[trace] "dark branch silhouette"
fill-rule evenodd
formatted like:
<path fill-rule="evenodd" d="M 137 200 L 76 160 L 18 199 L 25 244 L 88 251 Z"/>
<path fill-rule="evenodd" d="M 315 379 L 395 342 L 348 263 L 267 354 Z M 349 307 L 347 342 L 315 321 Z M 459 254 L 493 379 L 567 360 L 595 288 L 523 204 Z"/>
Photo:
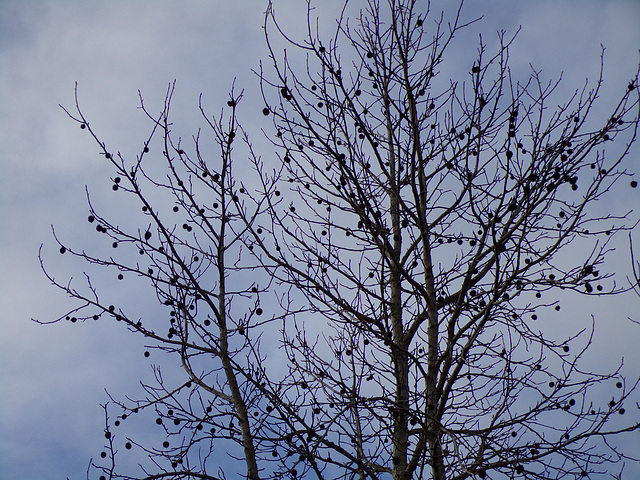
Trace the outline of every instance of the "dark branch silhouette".
<path fill-rule="evenodd" d="M 208 129 L 187 142 L 173 136 L 169 116 L 174 84 L 169 87 L 161 114 L 153 115 L 140 96 L 140 107 L 153 126 L 136 159 L 128 159 L 102 142 L 79 106 L 68 115 L 93 137 L 115 172 L 112 189 L 143 209 L 139 229 L 128 229 L 105 217 L 89 202 L 89 222 L 112 241 L 113 254 L 77 249 L 56 238 L 61 250 L 128 281 L 131 276 L 147 281 L 167 315 L 138 318 L 103 298 L 87 273 L 84 284 L 59 281 L 45 271 L 50 281 L 80 302 L 77 308 L 56 320 L 116 319 L 163 355 L 180 360 L 182 376 L 166 375 L 155 365 L 155 384 L 144 384 L 142 399 L 111 399 L 105 407 L 107 446 L 90 470 L 102 478 L 224 479 L 239 473 L 246 478 L 382 479 L 589 478 L 617 470 L 631 457 L 612 437 L 638 430 L 637 379 L 624 379 L 619 366 L 596 373 L 581 366 L 592 342 L 595 318 L 564 339 L 536 321 L 561 309 L 556 291 L 598 297 L 621 293 L 637 286 L 625 287 L 605 265 L 614 239 L 636 227 L 630 211 L 598 213 L 593 204 L 628 183 L 624 162 L 638 133 L 638 75 L 604 116 L 595 108 L 603 85 L 602 75 L 558 104 L 558 82 L 549 82 L 534 68 L 526 79 L 515 79 L 508 65 L 511 39 L 501 32 L 496 52 L 481 42 L 465 79 L 442 78 L 454 36 L 475 22 L 464 22 L 461 6 L 448 23 L 414 0 L 367 1 L 359 17 L 349 17 L 346 6 L 332 38 L 320 37 L 309 6 L 307 38 L 295 40 L 281 28 L 270 5 L 264 20 L 270 63 L 257 70 L 264 105 L 254 108 L 273 124 L 269 151 L 254 146 L 236 117 L 243 96 L 232 89 L 227 106 L 216 119 L 199 107 Z M 135 432 L 120 433 L 128 416 L 155 411 L 159 442 L 150 445 L 136 441 Z M 148 458 L 139 472 L 121 473 L 116 460 L 130 450 Z M 273 36 L 289 44 L 285 52 L 274 47 Z M 236 146 L 250 159 L 233 155 Z"/>

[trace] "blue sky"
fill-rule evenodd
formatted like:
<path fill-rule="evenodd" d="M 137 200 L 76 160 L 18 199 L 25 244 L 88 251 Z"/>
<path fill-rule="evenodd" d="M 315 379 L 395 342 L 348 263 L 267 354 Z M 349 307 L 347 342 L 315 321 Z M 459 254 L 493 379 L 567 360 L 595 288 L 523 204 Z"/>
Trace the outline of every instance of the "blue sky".
<path fill-rule="evenodd" d="M 215 115 L 226 102 L 234 76 L 237 88 L 247 90 L 247 98 L 238 111 L 245 128 L 257 139 L 265 125 L 259 117 L 258 80 L 251 72 L 266 55 L 261 28 L 265 2 L 257 0 L 113 1 L 36 1 L 0 0 L 0 272 L 0 377 L 0 475 L 3 480 L 84 478 L 89 458 L 98 454 L 102 446 L 103 413 L 98 404 L 106 401 L 105 388 L 116 395 L 138 392 L 138 379 L 151 377 L 141 341 L 108 322 L 38 326 L 28 319 L 50 320 L 71 304 L 42 275 L 37 257 L 40 244 L 49 268 L 61 278 L 81 273 L 78 265 L 59 255 L 51 234 L 52 223 L 61 237 L 78 246 L 94 240 L 84 220 L 87 214 L 85 184 L 93 192 L 94 201 L 114 208 L 108 177 L 111 172 L 93 143 L 57 105 L 73 106 L 74 81 L 78 83 L 81 105 L 98 133 L 123 152 L 136 152 L 149 127 L 138 108 L 138 89 L 158 110 L 170 81 L 177 80 L 173 111 L 175 128 L 188 139 L 199 124 L 197 100 L 202 91 L 205 104 Z M 484 15 L 484 19 L 456 41 L 452 54 L 460 57 L 460 71 L 452 67 L 451 75 L 464 74 L 476 50 L 478 32 L 491 47 L 497 29 L 522 30 L 510 54 L 514 72 L 525 72 L 530 62 L 551 79 L 564 72 L 563 89 L 570 93 L 598 72 L 601 43 L 606 47 L 603 105 L 615 100 L 634 74 L 640 57 L 640 2 L 628 0 L 590 1 L 467 1 L 466 18 Z M 637 374 L 640 364 L 635 348 L 640 338 L 639 328 L 632 329 L 625 318 L 638 315 L 640 298 L 625 296 L 567 310 L 567 316 L 594 313 L 604 326 L 599 330 L 591 363 L 609 365 L 625 354 L 629 375 Z M 299 33 L 304 14 L 301 1 L 275 0 L 278 16 L 290 31 Z M 640 205 L 637 196 L 612 196 L 604 209 Z M 629 267 L 624 242 L 612 257 L 615 267 L 623 276 Z M 338 12 L 339 1 L 323 1 L 319 14 L 328 17 Z M 627 168 L 640 174 L 640 146 L 636 146 Z M 431 4 L 434 11 L 450 3 L 442 0 Z M 137 301 L 135 292 L 128 292 L 129 301 Z"/>

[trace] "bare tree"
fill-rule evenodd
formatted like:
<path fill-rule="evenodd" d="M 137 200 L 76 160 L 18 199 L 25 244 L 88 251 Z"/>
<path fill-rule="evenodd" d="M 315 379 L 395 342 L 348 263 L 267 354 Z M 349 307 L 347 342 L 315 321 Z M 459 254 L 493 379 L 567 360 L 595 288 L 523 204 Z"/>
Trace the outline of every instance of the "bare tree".
<path fill-rule="evenodd" d="M 266 118 L 273 120 L 274 134 L 269 136 L 278 161 L 263 161 L 235 117 L 242 96 L 232 90 L 226 111 L 213 119 L 200 107 L 210 133 L 197 133 L 188 145 L 172 136 L 169 115 L 172 85 L 160 115 L 153 116 L 140 98 L 153 128 L 135 161 L 129 161 L 103 144 L 78 105 L 69 115 L 93 136 L 114 169 L 113 188 L 141 203 L 147 224 L 132 232 L 103 217 L 90 205 L 89 221 L 112 240 L 118 255 L 96 255 L 60 244 L 60 248 L 93 264 L 147 279 L 170 318 L 134 318 L 123 308 L 105 304 L 88 275 L 85 289 L 49 279 L 83 304 L 59 319 L 114 318 L 147 339 L 151 347 L 180 358 L 183 376 L 164 378 L 158 369 L 142 400 L 112 401 L 119 413 L 113 423 L 107 412 L 105 462 L 92 465 L 106 478 L 224 478 L 239 471 L 248 478 L 432 478 L 436 480 L 474 478 L 592 478 L 621 467 L 629 456 L 611 437 L 640 429 L 637 412 L 623 416 L 639 381 L 625 381 L 619 368 L 597 373 L 580 367 L 591 343 L 596 319 L 563 339 L 536 320 L 561 309 L 556 290 L 594 297 L 622 293 L 603 263 L 617 233 L 636 227 L 629 211 L 601 215 L 592 206 L 628 176 L 622 164 L 637 136 L 639 103 L 637 74 L 605 118 L 594 118 L 603 75 L 555 107 L 558 82 L 546 82 L 535 69 L 526 80 L 514 79 L 507 64 L 512 39 L 501 33 L 498 51 L 490 52 L 481 40 L 466 79 L 441 79 L 452 37 L 472 22 L 463 22 L 460 8 L 450 22 L 431 16 L 425 3 L 411 0 L 368 1 L 358 18 L 343 13 L 331 40 L 321 39 L 309 8 L 308 37 L 298 42 L 281 29 L 270 7 L 264 24 L 271 66 L 259 71 Z M 113 429 L 127 417 L 146 410 L 156 411 L 163 447 L 120 438 Z M 151 461 L 139 476 L 116 471 L 116 450 L 123 448 L 144 451 Z M 254 171 L 234 168 L 233 147 L 240 142 L 248 152 Z M 220 156 L 209 160 L 204 143 L 212 135 Z M 166 170 L 158 173 L 148 162 L 148 156 L 164 158 Z M 270 33 L 290 43 L 285 55 L 275 48 Z M 279 351 L 260 344 L 280 331 Z M 225 467 L 221 451 L 238 462 Z M 162 144 L 162 155 L 149 151 L 154 142 Z"/>

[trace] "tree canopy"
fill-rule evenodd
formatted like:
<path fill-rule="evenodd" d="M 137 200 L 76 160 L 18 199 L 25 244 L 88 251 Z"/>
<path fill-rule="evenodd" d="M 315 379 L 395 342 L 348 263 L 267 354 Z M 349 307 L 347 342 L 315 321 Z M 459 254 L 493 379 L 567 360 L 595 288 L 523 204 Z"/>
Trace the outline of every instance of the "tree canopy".
<path fill-rule="evenodd" d="M 137 228 L 106 217 L 90 201 L 88 221 L 113 243 L 111 252 L 69 246 L 57 235 L 61 253 L 72 254 L 126 282 L 143 280 L 152 288 L 140 303 L 159 302 L 167 314 L 138 317 L 103 297 L 87 272 L 83 283 L 50 280 L 79 302 L 78 307 L 54 321 L 115 320 L 147 341 L 150 348 L 180 362 L 181 373 L 166 376 L 154 365 L 156 383 L 145 384 L 142 398 L 110 399 L 105 429 L 106 447 L 89 472 L 103 478 L 223 479 L 239 473 L 246 478 L 495 479 L 593 478 L 617 470 L 632 456 L 613 437 L 638 430 L 637 378 L 625 379 L 618 364 L 595 371 L 583 367 L 598 319 L 594 317 L 565 337 L 538 317 L 561 315 L 560 292 L 605 298 L 632 289 L 606 269 L 605 261 L 614 242 L 637 225 L 631 210 L 603 212 L 595 206 L 615 189 L 637 187 L 624 163 L 638 132 L 638 74 L 604 115 L 598 101 L 604 85 L 602 75 L 558 102 L 558 82 L 545 79 L 534 67 L 527 78 L 516 78 L 509 68 L 509 49 L 515 38 L 499 32 L 499 47 L 493 51 L 480 39 L 465 78 L 445 78 L 453 37 L 476 22 L 464 20 L 462 5 L 449 19 L 418 0 L 366 0 L 358 16 L 344 10 L 331 37 L 322 36 L 309 6 L 306 38 L 293 39 L 280 26 L 270 4 L 265 17 L 265 38 L 271 56 L 256 70 L 264 105 L 251 107 L 265 119 L 267 143 L 253 143 L 260 132 L 245 132 L 239 113 L 244 94 L 232 88 L 226 107 L 215 117 L 199 106 L 208 127 L 187 140 L 173 136 L 169 110 L 175 86 L 171 84 L 159 115 L 139 99 L 152 128 L 135 158 L 127 158 L 102 140 L 79 105 L 67 114 L 95 139 L 102 155 L 113 166 L 112 189 L 142 210 Z M 147 445 L 125 430 L 127 417 L 155 411 L 159 441 Z M 128 452 L 147 457 L 140 472 L 120 472 L 117 459 Z"/>

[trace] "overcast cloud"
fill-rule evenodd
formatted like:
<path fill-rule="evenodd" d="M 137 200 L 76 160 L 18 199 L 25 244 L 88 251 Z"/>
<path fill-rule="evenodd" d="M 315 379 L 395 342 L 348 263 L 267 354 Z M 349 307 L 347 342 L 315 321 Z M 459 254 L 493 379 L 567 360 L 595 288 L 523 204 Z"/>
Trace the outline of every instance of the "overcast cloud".
<path fill-rule="evenodd" d="M 28 319 L 52 320 L 72 304 L 41 275 L 37 249 L 44 243 L 43 254 L 49 269 L 62 279 L 80 273 L 79 265 L 60 255 L 51 235 L 51 223 L 66 242 L 81 247 L 96 241 L 86 223 L 86 184 L 99 207 L 114 208 L 108 178 L 112 173 L 90 138 L 57 105 L 73 106 L 74 81 L 78 83 L 81 107 L 103 139 L 125 154 L 138 152 L 150 126 L 137 108 L 139 89 L 154 110 L 159 110 L 169 82 L 177 80 L 173 111 L 175 128 L 188 139 L 200 124 L 197 102 L 200 92 L 213 115 L 225 104 L 235 76 L 237 89 L 247 89 L 247 99 L 239 108 L 241 122 L 256 139 L 261 136 L 259 129 L 270 127 L 259 113 L 258 79 L 251 72 L 266 55 L 262 31 L 264 0 L 32 1 L 0 0 L 0 253 L 1 257 L 0 296 L 0 476 L 3 480 L 84 478 L 89 458 L 102 451 L 104 419 L 99 403 L 106 402 L 105 386 L 117 396 L 137 392 L 139 379 L 151 377 L 141 340 L 125 334 L 120 325 L 107 322 L 38 326 Z M 497 28 L 513 32 L 523 26 L 510 57 L 515 72 L 525 74 L 530 62 L 551 79 L 564 72 L 563 88 L 570 92 L 582 86 L 585 78 L 598 75 L 601 43 L 606 47 L 604 105 L 616 100 L 635 73 L 640 55 L 640 1 L 492 1 L 468 0 L 465 18 L 485 17 L 458 40 L 452 52 L 461 59 L 447 74 L 464 76 L 473 60 L 479 32 L 490 46 L 495 45 Z M 626 321 L 628 315 L 640 320 L 638 297 L 626 296 L 605 301 L 586 310 L 566 308 L 567 315 L 585 315 L 593 311 L 602 326 L 590 363 L 609 366 L 625 354 L 628 375 L 637 376 L 640 362 L 636 351 L 640 332 Z M 304 12 L 301 0 L 275 0 L 280 19 L 292 32 L 301 32 Z M 638 191 L 630 191 L 612 196 L 604 209 L 640 205 Z M 628 271 L 628 255 L 624 242 L 612 258 L 621 274 Z M 338 14 L 340 2 L 321 0 L 321 15 Z M 629 170 L 640 174 L 638 145 L 626 165 Z M 434 11 L 454 2 L 432 1 Z M 137 293 L 129 292 L 131 302 Z"/>

